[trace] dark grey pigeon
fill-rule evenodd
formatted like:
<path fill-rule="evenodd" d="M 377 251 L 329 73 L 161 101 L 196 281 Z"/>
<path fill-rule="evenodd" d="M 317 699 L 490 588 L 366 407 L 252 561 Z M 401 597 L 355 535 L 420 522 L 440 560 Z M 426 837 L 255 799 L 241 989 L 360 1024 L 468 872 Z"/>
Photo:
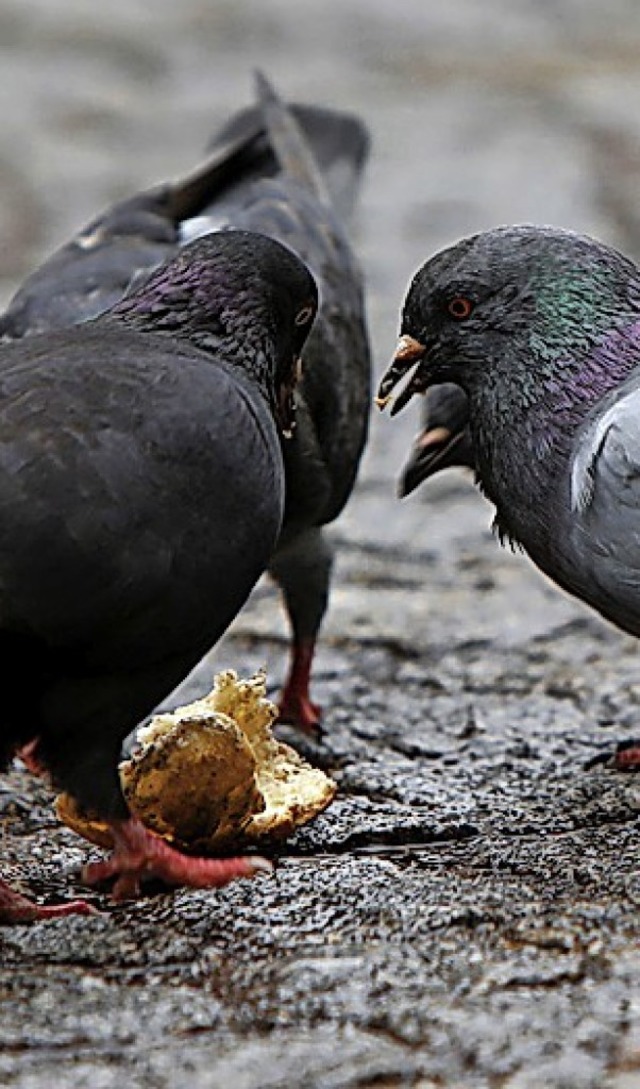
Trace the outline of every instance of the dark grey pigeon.
<path fill-rule="evenodd" d="M 500 537 L 521 546 L 548 576 L 629 634 L 640 634 L 640 269 L 620 253 L 592 239 L 556 229 L 526 226 L 501 228 L 469 238 L 429 260 L 416 274 L 404 303 L 399 350 L 379 389 L 379 404 L 389 401 L 393 387 L 413 367 L 413 374 L 393 408 L 397 411 L 412 395 L 438 383 L 454 381 L 467 395 L 474 456 L 479 484 L 496 508 L 496 524 Z"/>
<path fill-rule="evenodd" d="M 278 430 L 290 428 L 299 355 L 315 314 L 318 293 L 308 269 L 286 248 L 262 235 L 228 231 L 192 243 L 104 315 L 81 325 L 0 346 L 0 639 L 4 669 L 0 764 L 19 746 L 35 743 L 35 759 L 83 806 L 109 822 L 116 846 L 112 859 L 85 868 L 89 883 L 115 876 L 115 897 L 136 895 L 141 875 L 156 875 L 171 884 L 213 886 L 266 867 L 260 858 L 208 860 L 183 857 L 129 816 L 116 770 L 123 739 L 188 673 L 233 620 L 269 561 L 281 527 L 284 505 L 284 471 Z M 26 920 L 90 909 L 83 901 L 39 908 L 0 882 L 0 921 Z"/>
<path fill-rule="evenodd" d="M 444 383 L 432 387 L 425 392 L 422 410 L 422 426 L 413 443 L 409 456 L 401 473 L 399 487 L 400 498 L 409 495 L 424 481 L 442 470 L 453 467 L 475 468 L 475 463 L 471 435 L 468 425 L 469 415 L 468 400 L 461 388 L 453 383 Z"/>
<path fill-rule="evenodd" d="M 320 289 L 320 310 L 304 352 L 303 371 L 297 399 L 297 426 L 292 439 L 284 448 L 287 488 L 283 531 L 268 569 L 282 589 L 293 634 L 290 669 L 280 700 L 281 718 L 310 731 L 319 726 L 321 711 L 309 696 L 309 679 L 317 636 L 327 605 L 334 548 L 322 528 L 337 518 L 351 494 L 367 436 L 371 396 L 371 362 L 360 269 L 344 229 L 333 210 L 329 192 L 297 123 L 263 78 L 257 79 L 263 118 L 282 173 L 276 181 L 264 182 L 254 188 L 251 203 L 236 211 L 233 221 L 247 229 L 262 230 L 292 248 L 311 268 Z M 362 160 L 349 143 L 342 146 L 342 159 L 354 164 Z M 355 183 L 360 177 L 355 167 L 351 173 Z"/>
<path fill-rule="evenodd" d="M 360 120 L 348 114 L 315 106 L 285 106 L 262 76 L 257 78 L 258 106 L 235 115 L 214 142 L 210 159 L 191 176 L 127 200 L 99 218 L 43 265 L 20 289 L 0 322 L 0 335 L 16 338 L 30 332 L 58 328 L 95 316 L 121 297 L 130 284 L 179 247 L 183 238 L 228 226 L 264 233 L 286 244 L 309 265 L 320 287 L 321 308 L 305 351 L 303 377 L 297 393 L 297 430 L 284 449 L 287 493 L 283 531 L 269 569 L 282 590 L 292 630 L 291 663 L 280 701 L 282 719 L 308 729 L 317 728 L 321 712 L 309 696 L 309 678 L 316 640 L 328 600 L 333 550 L 321 527 L 335 520 L 351 493 L 367 434 L 370 400 L 370 359 L 361 273 L 341 220 L 354 205 L 368 151 L 368 135 Z"/>

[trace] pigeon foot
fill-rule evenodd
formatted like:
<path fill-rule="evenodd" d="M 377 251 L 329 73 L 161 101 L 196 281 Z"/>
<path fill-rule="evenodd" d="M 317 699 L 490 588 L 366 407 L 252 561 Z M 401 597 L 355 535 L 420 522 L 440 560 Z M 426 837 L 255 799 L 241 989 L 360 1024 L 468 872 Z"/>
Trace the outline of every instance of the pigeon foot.
<path fill-rule="evenodd" d="M 40 777 L 46 775 L 46 767 L 40 760 L 38 756 L 38 751 L 39 739 L 35 738 L 17 750 L 16 754 L 28 770 L 33 774 Z"/>
<path fill-rule="evenodd" d="M 284 689 L 279 706 L 278 722 L 286 723 L 297 727 L 306 733 L 318 736 L 320 732 L 322 713 L 321 708 L 309 698 L 308 694 L 299 692 L 292 692 L 288 689 Z"/>
<path fill-rule="evenodd" d="M 94 915 L 100 914 L 92 905 L 82 900 L 73 900 L 62 904 L 45 906 L 38 905 L 14 890 L 4 882 L 0 880 L 0 924 L 17 924 L 62 917 L 73 914 Z"/>
<path fill-rule="evenodd" d="M 143 879 L 156 878 L 170 885 L 197 888 L 222 887 L 237 877 L 250 877 L 260 872 L 271 872 L 272 866 L 266 859 L 256 856 L 215 859 L 187 856 L 177 851 L 149 830 L 136 818 L 111 823 L 115 846 L 112 856 L 104 862 L 90 863 L 83 868 L 82 880 L 91 885 L 116 877 L 112 892 L 115 901 L 134 899 L 140 895 L 140 886 Z"/>
<path fill-rule="evenodd" d="M 614 756 L 613 763 L 616 770 L 625 771 L 640 771 L 640 740 L 634 740 L 627 743 L 622 743 L 618 748 Z"/>

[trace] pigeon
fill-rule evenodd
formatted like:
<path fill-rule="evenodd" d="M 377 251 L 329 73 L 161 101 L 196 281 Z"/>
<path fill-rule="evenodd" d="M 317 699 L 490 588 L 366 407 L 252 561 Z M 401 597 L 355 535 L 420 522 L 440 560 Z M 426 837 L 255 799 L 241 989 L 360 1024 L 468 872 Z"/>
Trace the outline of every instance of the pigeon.
<path fill-rule="evenodd" d="M 0 761 L 3 765 L 17 747 L 36 740 L 35 756 L 57 785 L 111 826 L 115 847 L 112 858 L 85 866 L 84 880 L 90 884 L 113 878 L 115 899 L 137 896 L 142 876 L 198 887 L 216 886 L 267 867 L 260 858 L 198 859 L 181 855 L 130 816 L 121 791 L 117 767 L 123 738 L 183 679 L 228 627 L 265 569 L 280 531 L 284 507 L 284 473 L 280 433 L 290 432 L 299 356 L 317 310 L 317 289 L 309 270 L 289 249 L 263 235 L 229 230 L 192 242 L 100 317 L 60 331 L 31 336 L 0 347 L 0 503 L 3 531 L 0 541 L 0 636 L 4 665 Z M 0 921 L 22 921 L 91 910 L 85 900 L 41 908 L 0 881 Z"/>
<path fill-rule="evenodd" d="M 257 105 L 234 116 L 214 141 L 209 160 L 185 179 L 139 194 L 108 211 L 54 255 L 24 283 L 0 320 L 0 337 L 11 338 L 62 327 L 93 317 L 114 303 L 154 265 L 178 249 L 185 239 L 227 226 L 267 234 L 291 248 L 309 266 L 318 284 L 322 303 L 305 351 L 303 375 L 297 391 L 297 427 L 292 441 L 285 444 L 286 504 L 282 533 L 268 570 L 282 591 L 292 633 L 289 671 L 280 698 L 280 719 L 315 735 L 320 729 L 321 709 L 311 700 L 309 685 L 316 640 L 327 607 L 334 549 L 322 528 L 336 519 L 351 494 L 367 436 L 371 394 L 371 357 L 365 310 L 362 273 L 343 225 L 353 207 L 370 145 L 366 128 L 355 115 L 310 105 L 286 106 L 263 75 L 257 74 Z"/>
<path fill-rule="evenodd" d="M 401 498 L 408 496 L 425 480 L 446 468 L 455 467 L 476 468 L 471 435 L 468 425 L 469 411 L 467 398 L 461 388 L 453 383 L 444 383 L 432 387 L 425 392 L 422 410 L 422 428 L 413 443 L 409 456 L 401 473 L 398 491 Z"/>
<path fill-rule="evenodd" d="M 415 275 L 403 305 L 400 344 L 379 389 L 378 404 L 384 407 L 401 378 L 414 370 L 391 410 L 397 413 L 414 395 L 442 382 L 455 382 L 467 397 L 473 458 L 480 487 L 496 508 L 495 526 L 501 539 L 523 549 L 547 576 L 628 634 L 640 634 L 640 269 L 620 252 L 591 238 L 560 229 L 525 225 L 499 228 L 467 238 L 430 259 Z"/>

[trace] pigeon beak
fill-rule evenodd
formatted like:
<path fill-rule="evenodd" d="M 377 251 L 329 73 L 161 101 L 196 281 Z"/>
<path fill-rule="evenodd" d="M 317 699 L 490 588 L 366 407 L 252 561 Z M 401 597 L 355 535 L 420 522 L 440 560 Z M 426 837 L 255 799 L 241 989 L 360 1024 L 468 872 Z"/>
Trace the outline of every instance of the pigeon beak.
<path fill-rule="evenodd" d="M 448 466 L 460 464 L 457 450 L 465 438 L 465 431 L 454 431 L 444 426 L 423 429 L 415 439 L 408 459 L 402 471 L 398 487 L 399 498 L 407 497 L 426 479 Z"/>
<path fill-rule="evenodd" d="M 288 386 L 283 386 L 279 394 L 278 403 L 275 415 L 277 424 L 282 435 L 286 439 L 292 439 L 296 426 L 295 411 L 296 407 L 292 388 Z"/>
<path fill-rule="evenodd" d="M 408 402 L 415 393 L 424 392 L 427 383 L 421 378 L 419 365 L 427 351 L 427 347 L 415 338 L 405 334 L 400 339 L 390 365 L 380 383 L 375 402 L 382 411 L 392 399 L 392 390 L 407 373 L 414 364 L 419 364 L 411 379 L 405 388 L 400 392 L 391 409 L 392 416 L 401 410 Z"/>
<path fill-rule="evenodd" d="M 278 393 L 274 414 L 278 427 L 283 437 L 287 439 L 292 439 L 296 426 L 296 406 L 294 393 L 296 386 L 302 375 L 302 361 L 299 357 L 294 361 L 290 381 L 282 383 Z"/>

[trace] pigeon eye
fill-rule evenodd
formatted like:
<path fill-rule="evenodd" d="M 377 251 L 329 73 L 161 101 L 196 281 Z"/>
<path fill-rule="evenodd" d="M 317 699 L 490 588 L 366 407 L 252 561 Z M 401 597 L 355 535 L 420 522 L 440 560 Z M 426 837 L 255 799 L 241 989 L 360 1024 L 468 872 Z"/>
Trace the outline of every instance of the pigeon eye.
<path fill-rule="evenodd" d="M 447 302 L 447 310 L 449 315 L 459 322 L 469 317 L 473 310 L 473 304 L 471 300 L 463 296 L 455 296 Z"/>
<path fill-rule="evenodd" d="M 308 324 L 312 319 L 314 315 L 314 307 L 309 304 L 301 309 L 297 314 L 295 318 L 295 326 L 302 326 Z"/>

